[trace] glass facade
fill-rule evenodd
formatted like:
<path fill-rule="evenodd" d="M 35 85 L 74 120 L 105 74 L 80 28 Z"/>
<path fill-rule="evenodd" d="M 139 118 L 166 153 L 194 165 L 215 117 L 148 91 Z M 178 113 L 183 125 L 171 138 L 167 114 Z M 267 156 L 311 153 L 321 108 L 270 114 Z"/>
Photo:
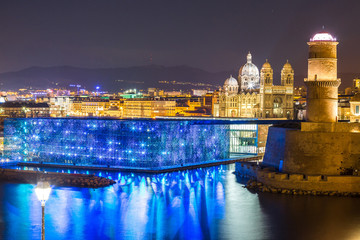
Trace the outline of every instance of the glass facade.
<path fill-rule="evenodd" d="M 245 154 L 243 153 L 252 154 L 256 154 L 258 150 L 257 148 L 258 126 L 255 124 L 241 124 L 237 125 L 233 124 L 234 125 L 230 125 L 230 135 L 229 133 L 230 141 L 230 152 L 232 153 L 236 153 Z"/>
<path fill-rule="evenodd" d="M 38 162 L 64 164 L 99 165 L 125 167 L 137 167 L 154 168 L 201 163 L 207 161 L 229 159 L 231 153 L 256 153 L 257 135 L 257 125 L 236 125 L 214 124 L 190 120 L 118 120 L 96 119 L 46 118 L 20 118 L 18 119 L 6 119 L 4 133 L 4 154 L 7 158 L 18 161 Z"/>

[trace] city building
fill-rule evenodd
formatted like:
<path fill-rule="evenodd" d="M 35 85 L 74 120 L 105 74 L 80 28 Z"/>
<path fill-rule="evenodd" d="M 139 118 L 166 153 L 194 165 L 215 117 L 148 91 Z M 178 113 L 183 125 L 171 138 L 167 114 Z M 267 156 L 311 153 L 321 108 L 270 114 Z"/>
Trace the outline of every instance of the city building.
<path fill-rule="evenodd" d="M 55 96 L 57 97 L 52 97 L 49 99 L 50 111 L 50 116 L 53 117 L 64 117 L 69 116 L 69 114 L 71 110 L 71 105 L 74 98 L 75 97 L 69 96 Z"/>
<path fill-rule="evenodd" d="M 116 167 L 149 168 L 155 167 L 160 168 L 171 166 L 180 166 L 184 164 L 199 164 L 205 162 L 213 162 L 237 157 L 242 154 L 250 154 L 255 155 L 257 152 L 258 124 L 241 124 L 233 125 L 221 120 L 186 119 L 140 120 L 130 120 L 73 118 L 35 118 L 31 119 L 17 118 L 6 119 L 4 134 L 5 142 L 5 156 L 13 160 L 25 162 L 67 164 L 99 165 Z"/>
<path fill-rule="evenodd" d="M 142 98 L 143 96 L 144 95 L 140 92 L 139 92 L 135 89 L 131 89 L 127 90 L 120 94 L 121 97 L 126 99 L 137 98 Z"/>
<path fill-rule="evenodd" d="M 14 101 L 10 102 L 0 103 L 0 112 L 2 116 L 6 116 L 8 117 L 15 118 L 22 117 L 20 118 L 46 117 L 50 117 L 50 108 L 48 104 L 46 103 L 38 103 L 27 101 Z"/>
<path fill-rule="evenodd" d="M 338 120 L 346 121 L 350 120 L 350 101 L 353 96 L 354 95 L 338 95 Z"/>
<path fill-rule="evenodd" d="M 81 105 L 82 107 L 82 101 L 87 98 L 89 97 L 85 96 L 76 96 L 72 101 L 70 109 L 70 116 L 82 116 L 82 110 Z"/>
<path fill-rule="evenodd" d="M 120 98 L 110 98 L 109 101 L 109 108 L 105 111 L 105 115 L 107 116 L 114 117 L 123 117 L 124 113 L 124 99 Z"/>
<path fill-rule="evenodd" d="M 154 98 L 137 98 L 127 99 L 124 103 L 124 112 L 123 117 L 128 118 L 152 118 L 158 116 L 175 116 L 175 112 L 176 102 L 175 100 L 169 100 L 165 98 L 156 97 Z"/>
<path fill-rule="evenodd" d="M 269 62 L 266 60 L 262 67 L 259 76 L 259 71 L 255 64 L 252 63 L 252 57 L 250 53 L 247 56 L 247 63 L 239 69 L 239 79 L 237 80 L 231 76 L 226 80 L 219 94 L 218 106 L 214 106 L 213 115 L 221 117 L 268 118 L 280 118 L 293 119 L 294 114 L 293 105 L 294 72 L 289 62 L 286 62 L 281 71 L 281 85 L 273 85 L 273 70 Z"/>
<path fill-rule="evenodd" d="M 81 113 L 86 116 L 106 116 L 106 111 L 108 110 L 109 106 L 109 99 L 105 99 L 96 97 L 97 98 L 92 98 L 84 99 L 81 103 Z"/>
<path fill-rule="evenodd" d="M 360 122 L 360 93 L 355 94 L 351 99 L 350 102 L 350 122 Z"/>
<path fill-rule="evenodd" d="M 208 90 L 198 89 L 193 89 L 192 91 L 192 95 L 195 96 L 203 96 L 207 94 Z"/>

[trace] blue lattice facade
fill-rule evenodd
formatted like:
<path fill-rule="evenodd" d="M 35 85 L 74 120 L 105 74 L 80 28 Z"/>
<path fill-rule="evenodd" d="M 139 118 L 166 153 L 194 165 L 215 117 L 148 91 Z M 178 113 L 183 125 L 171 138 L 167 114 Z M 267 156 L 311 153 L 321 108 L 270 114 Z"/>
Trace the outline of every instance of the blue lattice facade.
<path fill-rule="evenodd" d="M 190 121 L 126 120 L 88 119 L 53 118 L 21 118 L 5 120 L 4 140 L 5 156 L 13 160 L 21 161 L 66 164 L 76 164 L 136 167 L 162 167 L 186 164 L 200 163 L 205 161 L 220 160 L 230 158 L 230 129 L 229 125 L 198 124 L 198 122 Z"/>

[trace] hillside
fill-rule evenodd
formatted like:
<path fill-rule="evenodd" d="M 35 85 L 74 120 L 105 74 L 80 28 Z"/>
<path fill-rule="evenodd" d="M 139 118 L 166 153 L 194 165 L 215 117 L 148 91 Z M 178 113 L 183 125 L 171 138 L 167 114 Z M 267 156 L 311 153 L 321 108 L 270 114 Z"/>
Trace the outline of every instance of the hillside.
<path fill-rule="evenodd" d="M 178 66 L 168 67 L 156 65 L 150 65 L 146 66 L 139 66 L 124 68 L 106 68 L 92 69 L 67 66 L 47 67 L 33 67 L 14 72 L 10 72 L 0 73 L 0 86 L 1 90 L 13 90 L 31 87 L 35 89 L 39 89 L 59 87 L 67 87 L 71 84 L 78 84 L 89 90 L 94 90 L 97 85 L 101 86 L 101 89 L 110 92 L 116 92 L 125 89 L 133 88 L 140 89 L 146 89 L 152 87 L 168 90 L 180 90 L 201 89 L 208 88 L 214 90 L 221 86 L 229 75 L 237 76 L 237 71 L 210 72 L 200 69 L 187 66 Z M 342 80 L 341 89 L 352 85 L 352 79 L 360 75 L 355 73 L 339 73 L 339 76 Z M 303 85 L 304 76 L 295 74 L 295 86 L 299 86 Z M 280 73 L 274 73 L 274 84 L 280 84 Z M 199 83 L 207 84 L 201 86 Z"/>

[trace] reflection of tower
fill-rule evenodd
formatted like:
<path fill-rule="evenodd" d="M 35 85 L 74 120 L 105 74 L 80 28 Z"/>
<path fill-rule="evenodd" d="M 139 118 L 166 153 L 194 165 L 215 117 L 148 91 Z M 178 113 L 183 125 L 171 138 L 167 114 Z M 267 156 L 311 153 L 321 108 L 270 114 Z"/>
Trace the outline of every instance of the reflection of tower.
<path fill-rule="evenodd" d="M 308 78 L 304 80 L 307 88 L 307 120 L 311 122 L 337 122 L 338 88 L 341 82 L 337 77 L 337 46 L 338 42 L 329 33 L 321 32 L 315 35 L 308 43 L 309 47 L 308 70 Z"/>

